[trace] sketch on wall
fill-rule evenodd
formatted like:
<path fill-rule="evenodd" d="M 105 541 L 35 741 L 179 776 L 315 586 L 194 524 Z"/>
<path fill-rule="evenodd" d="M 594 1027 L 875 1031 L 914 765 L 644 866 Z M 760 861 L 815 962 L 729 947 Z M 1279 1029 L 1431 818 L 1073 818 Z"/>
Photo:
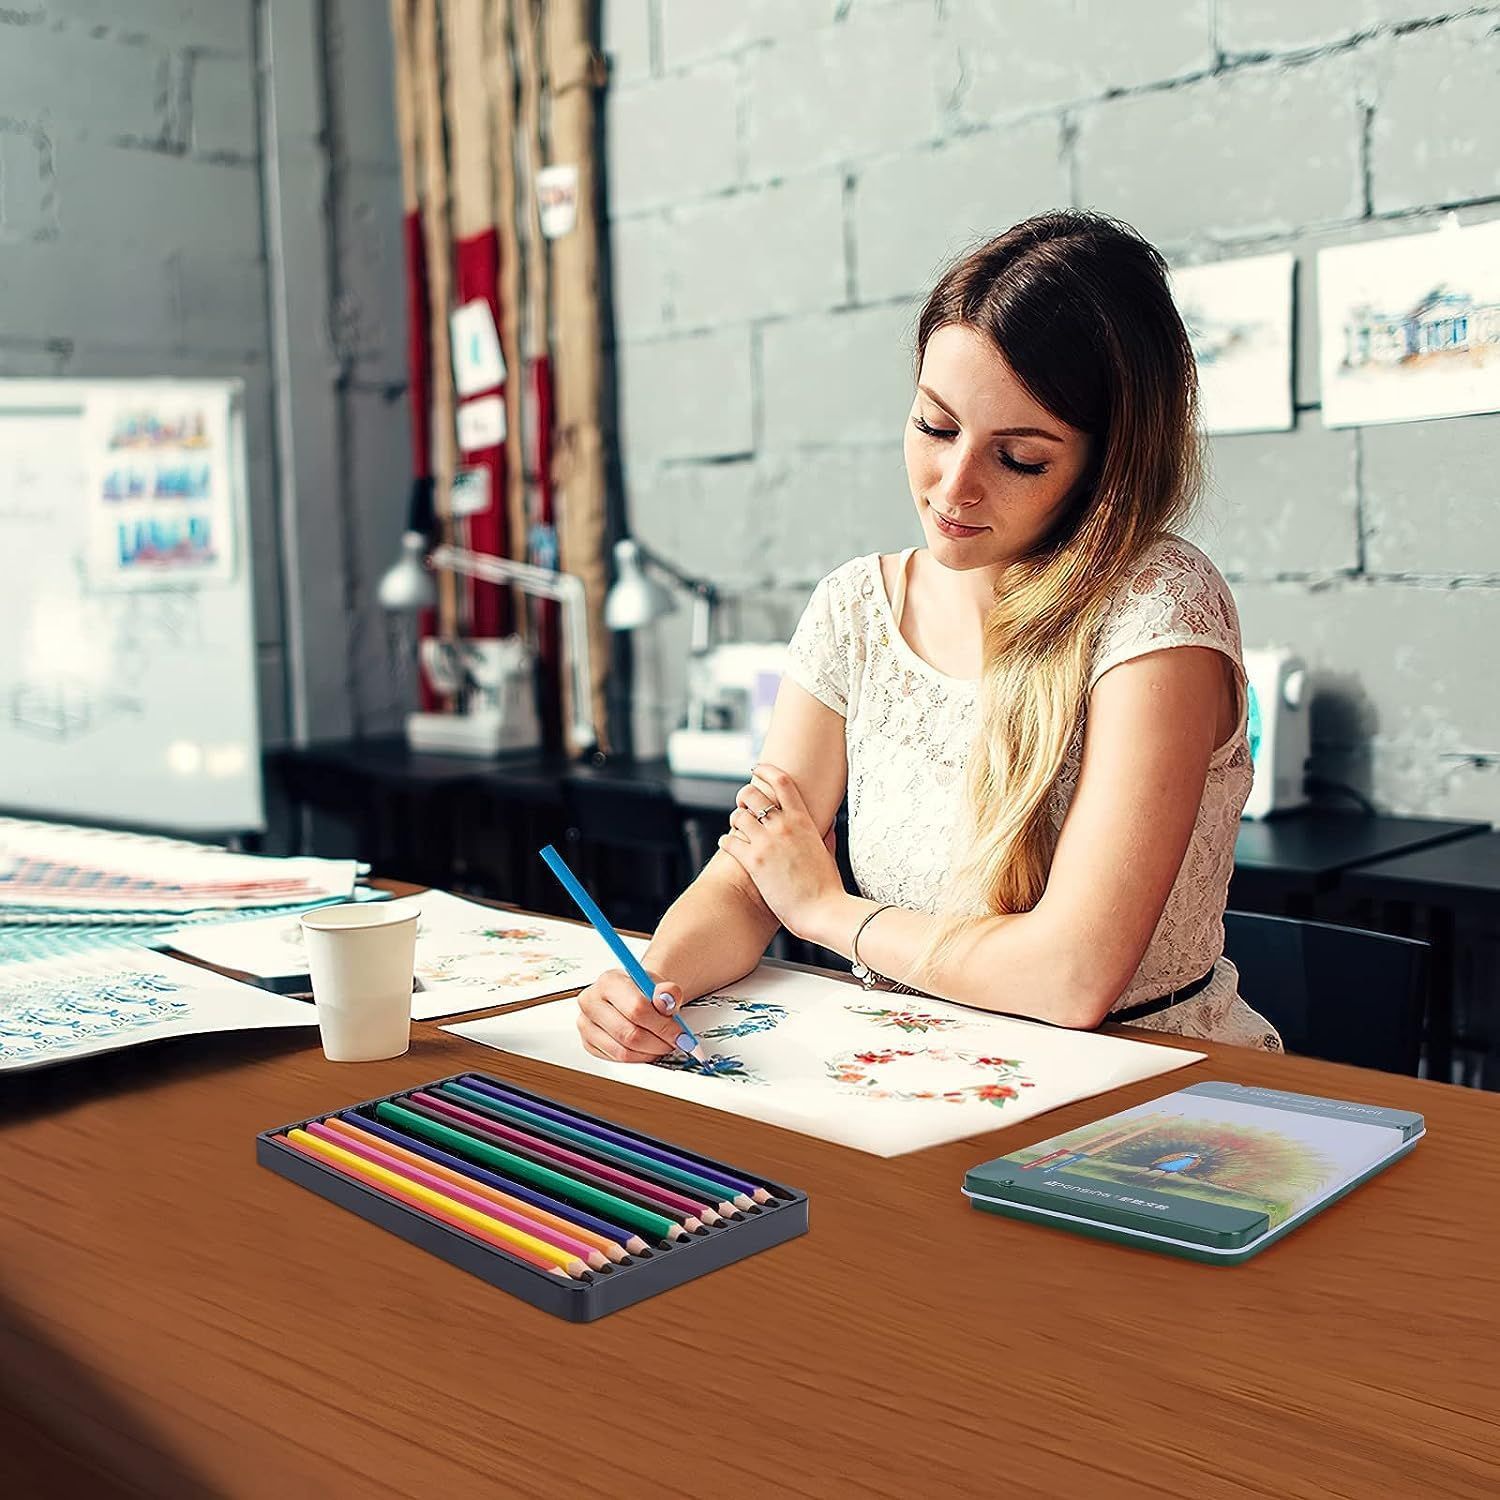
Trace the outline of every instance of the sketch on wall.
<path fill-rule="evenodd" d="M 1500 410 L 1500 221 L 1461 228 L 1455 222 L 1436 231 L 1372 243 L 1336 247 L 1319 252 L 1320 356 L 1324 423 L 1332 427 L 1429 419 Z"/>
<path fill-rule="evenodd" d="M 1173 292 L 1191 340 L 1199 371 L 1201 416 L 1205 430 L 1212 435 L 1289 429 L 1293 423 L 1291 383 L 1291 331 L 1293 256 L 1286 252 L 1172 270 Z"/>

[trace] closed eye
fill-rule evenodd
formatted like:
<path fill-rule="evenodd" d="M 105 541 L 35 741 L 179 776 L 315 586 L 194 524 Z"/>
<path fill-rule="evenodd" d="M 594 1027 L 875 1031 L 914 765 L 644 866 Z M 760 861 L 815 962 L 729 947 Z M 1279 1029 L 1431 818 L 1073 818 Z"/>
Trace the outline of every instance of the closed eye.
<path fill-rule="evenodd" d="M 1030 476 L 1041 475 L 1047 471 L 1048 464 L 1044 462 L 1033 464 L 1022 463 L 1003 449 L 998 449 L 997 457 L 1002 465 L 1014 472 Z M 914 427 L 925 435 L 938 440 L 947 440 L 957 436 L 957 429 L 934 428 L 919 415 L 914 415 L 912 419 Z"/>
<path fill-rule="evenodd" d="M 915 415 L 913 419 L 914 426 L 925 435 L 941 439 L 951 438 L 956 435 L 957 429 L 943 429 L 935 428 L 928 424 L 920 415 Z"/>

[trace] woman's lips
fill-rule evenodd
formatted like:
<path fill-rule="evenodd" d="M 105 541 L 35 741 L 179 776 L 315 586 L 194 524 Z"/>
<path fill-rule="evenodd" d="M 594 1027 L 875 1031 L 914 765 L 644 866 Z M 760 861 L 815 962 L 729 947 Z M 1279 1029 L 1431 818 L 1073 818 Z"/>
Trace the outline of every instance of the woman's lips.
<path fill-rule="evenodd" d="M 933 513 L 937 525 L 943 533 L 956 539 L 961 539 L 978 535 L 988 528 L 967 526 L 949 520 L 934 508 Z"/>

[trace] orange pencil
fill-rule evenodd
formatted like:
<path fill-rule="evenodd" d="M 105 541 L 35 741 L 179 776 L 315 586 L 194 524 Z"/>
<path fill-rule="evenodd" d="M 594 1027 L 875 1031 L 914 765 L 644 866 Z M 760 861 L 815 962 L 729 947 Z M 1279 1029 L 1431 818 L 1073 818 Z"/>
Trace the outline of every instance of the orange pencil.
<path fill-rule="evenodd" d="M 374 1186 L 428 1214 L 491 1243 L 541 1269 L 554 1270 L 576 1279 L 588 1275 L 588 1268 L 580 1259 L 488 1216 L 415 1183 L 297 1128 L 283 1137 L 289 1144 L 352 1177 Z"/>
<path fill-rule="evenodd" d="M 322 1128 L 347 1138 L 354 1144 L 376 1152 L 402 1165 L 443 1181 L 471 1195 L 488 1201 L 570 1242 L 583 1244 L 590 1251 L 590 1264 L 601 1270 L 604 1257 L 617 1263 L 627 1258 L 624 1250 L 617 1244 L 595 1233 L 434 1162 L 425 1159 L 337 1118 L 328 1118 L 321 1122 Z"/>

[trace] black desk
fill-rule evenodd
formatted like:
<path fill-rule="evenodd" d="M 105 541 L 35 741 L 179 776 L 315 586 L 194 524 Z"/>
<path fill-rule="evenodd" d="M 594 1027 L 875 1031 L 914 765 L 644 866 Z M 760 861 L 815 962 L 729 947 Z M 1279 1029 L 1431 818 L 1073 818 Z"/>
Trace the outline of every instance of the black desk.
<path fill-rule="evenodd" d="M 1454 977 L 1458 917 L 1467 914 L 1500 919 L 1500 832 L 1487 832 L 1362 866 L 1349 874 L 1344 887 L 1350 897 L 1380 902 L 1385 906 L 1387 925 L 1409 932 L 1414 908 L 1423 909 L 1425 935 L 1430 945 L 1429 1075 L 1447 1082 L 1451 1076 L 1454 1044 Z M 1494 1059 L 1487 1049 L 1485 1068 L 1494 1067 Z"/>
<path fill-rule="evenodd" d="M 529 753 L 486 759 L 413 753 L 400 738 L 319 744 L 269 753 L 267 771 L 292 801 L 358 820 L 359 855 L 401 878 L 440 884 L 454 879 L 438 846 L 451 833 L 470 846 L 488 808 L 513 819 L 524 809 L 538 831 L 566 837 L 567 814 L 582 790 L 617 806 L 622 824 L 644 803 L 678 820 L 726 821 L 739 783 L 729 778 L 673 777 L 664 759 L 582 766 L 558 756 Z M 1239 826 L 1230 906 L 1293 915 L 1311 915 L 1314 898 L 1339 884 L 1347 872 L 1375 861 L 1466 841 L 1489 828 L 1482 822 L 1380 816 L 1310 807 Z M 378 845 L 390 822 L 382 803 L 390 799 L 427 804 L 427 817 L 420 819 L 420 848 L 406 850 Z M 528 904 L 521 888 L 492 891 L 496 897 Z"/>
<path fill-rule="evenodd" d="M 341 820 L 348 827 L 347 846 L 314 850 L 358 856 L 399 879 L 462 890 L 569 917 L 574 911 L 535 854 L 548 841 L 565 848 L 608 915 L 619 925 L 648 931 L 709 856 L 731 810 L 739 783 L 732 779 L 674 777 L 663 760 L 580 765 L 558 756 L 526 753 L 484 759 L 412 753 L 399 737 L 385 740 L 326 743 L 269 754 L 267 774 L 289 800 Z M 1428 1047 L 1429 1075 L 1449 1078 L 1452 1052 L 1453 903 L 1491 899 L 1497 835 L 1480 822 L 1364 815 L 1358 812 L 1311 808 L 1239 825 L 1230 908 L 1307 918 L 1323 915 L 1352 892 L 1380 891 L 1387 918 L 1371 925 L 1410 934 L 1412 902 L 1424 907 L 1433 944 Z M 781 935 L 777 953 L 819 963 L 832 958 L 794 947 Z M 837 858 L 852 888 L 841 812 Z M 1404 870 L 1412 875 L 1409 889 L 1395 885 Z"/>
<path fill-rule="evenodd" d="M 1299 917 L 1312 916 L 1314 899 L 1342 882 L 1347 872 L 1374 861 L 1467 840 L 1488 830 L 1487 823 L 1365 814 L 1318 808 L 1304 808 L 1263 820 L 1242 822 L 1236 840 L 1235 871 L 1229 904 L 1236 909 L 1263 910 Z"/>

